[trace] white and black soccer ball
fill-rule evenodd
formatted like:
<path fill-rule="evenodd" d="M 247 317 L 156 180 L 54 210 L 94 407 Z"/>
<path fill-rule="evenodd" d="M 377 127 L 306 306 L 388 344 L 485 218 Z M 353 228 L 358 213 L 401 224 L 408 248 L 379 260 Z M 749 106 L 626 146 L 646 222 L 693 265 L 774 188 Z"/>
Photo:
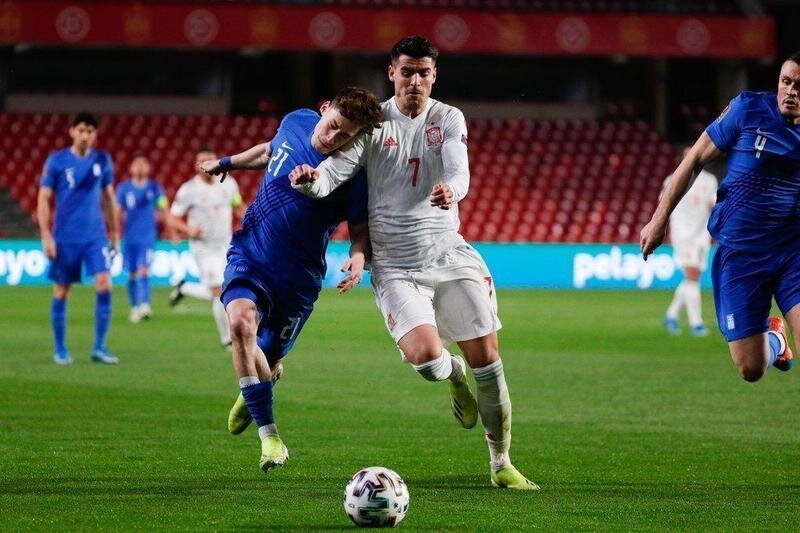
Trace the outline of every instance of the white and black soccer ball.
<path fill-rule="evenodd" d="M 409 503 L 409 493 L 406 485 L 402 478 L 394 471 L 383 467 L 374 466 L 363 469 L 356 473 L 345 488 L 344 501 L 344 507 L 347 514 L 352 521 L 360 527 L 394 527 L 402 520 L 408 511 Z"/>

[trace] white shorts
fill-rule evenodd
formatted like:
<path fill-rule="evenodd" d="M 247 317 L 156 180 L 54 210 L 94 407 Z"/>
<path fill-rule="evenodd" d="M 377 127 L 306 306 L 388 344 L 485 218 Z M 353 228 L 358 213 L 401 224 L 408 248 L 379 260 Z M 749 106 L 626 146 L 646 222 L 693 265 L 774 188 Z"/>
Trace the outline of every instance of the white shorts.
<path fill-rule="evenodd" d="M 681 268 L 694 267 L 698 268 L 703 273 L 707 267 L 708 258 L 710 247 L 710 243 L 704 240 L 699 243 L 697 239 L 692 241 L 677 241 L 673 242 L 673 256 L 676 262 Z"/>
<path fill-rule="evenodd" d="M 228 244 L 209 244 L 197 242 L 191 242 L 190 249 L 192 254 L 198 268 L 200 282 L 208 288 L 221 286 L 224 278 L 224 272 L 226 265 L 226 256 L 228 248 Z"/>
<path fill-rule="evenodd" d="M 387 329 L 396 343 L 411 330 L 420 325 L 429 324 L 438 328 L 439 334 L 445 341 L 464 341 L 482 337 L 500 329 L 501 324 L 497 314 L 497 301 L 491 274 L 479 254 L 469 244 L 463 244 L 443 254 L 433 265 L 422 271 L 385 270 L 372 273 L 372 283 L 377 304 L 383 315 Z"/>

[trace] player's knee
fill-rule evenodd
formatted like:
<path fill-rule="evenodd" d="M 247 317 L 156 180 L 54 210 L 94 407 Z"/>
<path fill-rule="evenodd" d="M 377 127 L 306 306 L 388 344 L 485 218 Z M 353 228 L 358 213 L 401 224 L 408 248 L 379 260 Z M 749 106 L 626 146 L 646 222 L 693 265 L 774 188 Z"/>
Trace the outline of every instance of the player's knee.
<path fill-rule="evenodd" d="M 53 293 L 55 298 L 60 299 L 64 299 L 68 297 L 70 290 L 70 285 L 55 284 Z"/>
<path fill-rule="evenodd" d="M 418 344 L 400 349 L 404 359 L 405 360 L 413 365 L 418 365 L 426 363 L 438 358 L 442 355 L 442 346 L 431 343 L 424 344 Z"/>
<path fill-rule="evenodd" d="M 231 335 L 233 339 L 247 339 L 255 337 L 257 332 L 257 326 L 254 314 L 250 310 L 236 309 L 231 309 L 228 314 Z"/>
<path fill-rule="evenodd" d="M 111 290 L 111 283 L 109 275 L 98 275 L 95 281 L 95 288 L 97 292 L 107 292 Z"/>
<path fill-rule="evenodd" d="M 752 361 L 738 362 L 736 366 L 740 374 L 745 381 L 752 382 L 756 382 L 762 378 L 766 371 L 766 366 Z"/>

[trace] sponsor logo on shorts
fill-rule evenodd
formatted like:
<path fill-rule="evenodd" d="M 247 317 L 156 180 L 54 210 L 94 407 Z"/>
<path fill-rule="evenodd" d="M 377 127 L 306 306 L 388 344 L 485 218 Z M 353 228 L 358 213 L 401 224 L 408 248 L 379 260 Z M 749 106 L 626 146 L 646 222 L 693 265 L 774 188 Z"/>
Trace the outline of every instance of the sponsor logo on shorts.
<path fill-rule="evenodd" d="M 387 319 L 387 326 L 391 332 L 392 331 L 393 331 L 396 325 L 396 322 L 394 318 L 391 313 L 389 313 Z"/>
<path fill-rule="evenodd" d="M 734 330 L 735 328 L 735 323 L 734 314 L 727 314 L 726 317 L 726 326 L 728 330 Z"/>

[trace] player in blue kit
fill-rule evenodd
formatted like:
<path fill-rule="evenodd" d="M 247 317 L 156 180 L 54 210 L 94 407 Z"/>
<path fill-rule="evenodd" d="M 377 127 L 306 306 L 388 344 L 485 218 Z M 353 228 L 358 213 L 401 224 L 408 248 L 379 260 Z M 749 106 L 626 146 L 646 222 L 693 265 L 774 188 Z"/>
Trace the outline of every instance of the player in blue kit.
<path fill-rule="evenodd" d="M 313 200 L 294 190 L 287 174 L 300 163 L 316 165 L 362 131 L 369 132 L 381 122 L 381 111 L 376 97 L 367 90 L 351 87 L 342 90 L 333 100 L 321 104 L 320 113 L 306 108 L 287 114 L 273 139 L 239 154 L 204 163 L 200 169 L 215 175 L 238 169 L 266 169 L 256 200 L 247 210 L 240 230 L 235 233 L 228 253 L 222 295 L 230 323 L 234 366 L 242 392 L 230 412 L 228 425 L 231 433 L 239 434 L 255 419 L 262 445 L 260 467 L 264 471 L 284 465 L 289 453 L 278 435 L 272 410 L 273 382 L 282 372 L 281 360 L 290 350 L 313 308 L 326 272 L 325 252 L 331 234 L 340 222 L 347 220 L 351 237 L 350 259 L 345 266 L 350 274 L 338 285 L 343 292 L 360 282 L 369 246 L 367 223 L 367 193 L 365 176 L 355 179 L 324 200 Z"/>
<path fill-rule="evenodd" d="M 117 202 L 124 217 L 123 250 L 123 264 L 129 274 L 128 291 L 131 309 L 129 317 L 131 322 L 135 323 L 151 317 L 151 293 L 149 284 L 148 271 L 157 237 L 156 214 L 160 212 L 165 222 L 169 224 L 169 214 L 167 197 L 162 186 L 149 178 L 151 167 L 147 157 L 138 154 L 130 164 L 130 179 L 120 183 L 117 189 Z"/>
<path fill-rule="evenodd" d="M 718 326 L 728 343 L 733 362 L 743 378 L 751 382 L 760 379 L 770 364 L 785 372 L 792 367 L 792 352 L 788 345 L 782 318 L 769 316 L 773 296 L 790 325 L 797 346 L 800 340 L 800 211 L 796 202 L 800 195 L 800 50 L 783 62 L 779 75 L 777 92 L 741 92 L 703 133 L 680 164 L 648 224 L 642 229 L 640 243 L 644 259 L 662 242 L 666 225 L 670 214 L 689 187 L 698 169 L 723 153 L 727 153 L 727 173 L 719 187 L 716 203 L 707 228 L 720 245 L 711 266 Z"/>
<path fill-rule="evenodd" d="M 66 306 L 71 284 L 82 281 L 82 265 L 88 275 L 93 276 L 96 293 L 95 316 L 95 340 L 91 355 L 91 361 L 108 364 L 117 364 L 119 360 L 106 349 L 105 342 L 111 315 L 111 284 L 109 271 L 114 254 L 119 245 L 118 224 L 114 202 L 113 175 L 113 161 L 107 152 L 93 148 L 97 135 L 98 120 L 91 114 L 83 112 L 76 115 L 69 130 L 73 145 L 50 155 L 46 161 L 38 194 L 37 216 L 44 251 L 51 261 L 49 276 L 55 283 L 51 309 L 51 317 L 55 347 L 53 359 L 58 364 L 67 365 L 73 362 L 66 345 Z M 55 195 L 56 214 L 52 230 L 50 202 Z M 107 235 L 104 215 L 109 224 Z"/>

